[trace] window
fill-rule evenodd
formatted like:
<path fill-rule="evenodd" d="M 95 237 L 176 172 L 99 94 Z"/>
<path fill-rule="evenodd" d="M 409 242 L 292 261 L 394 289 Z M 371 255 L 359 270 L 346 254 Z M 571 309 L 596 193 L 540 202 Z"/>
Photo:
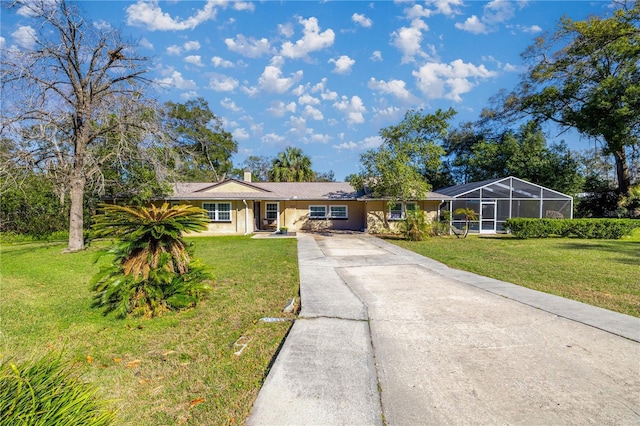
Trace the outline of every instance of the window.
<path fill-rule="evenodd" d="M 406 218 L 406 212 L 411 211 L 416 211 L 417 207 L 416 203 L 389 203 L 389 220 L 400 220 Z"/>
<path fill-rule="evenodd" d="M 266 217 L 264 217 L 268 220 L 277 220 L 278 210 L 278 203 L 266 203 Z"/>
<path fill-rule="evenodd" d="M 231 221 L 231 203 L 203 203 L 202 205 L 204 210 L 206 210 L 210 220 L 213 221 Z"/>
<path fill-rule="evenodd" d="M 331 206 L 329 207 L 330 211 L 330 217 L 336 219 L 347 219 L 348 217 L 348 213 L 347 206 L 341 205 L 334 205 L 336 206 Z"/>
<path fill-rule="evenodd" d="M 327 210 L 326 206 L 315 206 L 311 205 L 313 206 L 309 206 L 309 218 L 312 219 L 325 219 L 327 215 Z"/>
<path fill-rule="evenodd" d="M 392 220 L 398 220 L 402 219 L 403 215 L 402 204 L 400 203 L 396 203 L 394 204 L 390 204 L 389 207 L 389 219 Z"/>

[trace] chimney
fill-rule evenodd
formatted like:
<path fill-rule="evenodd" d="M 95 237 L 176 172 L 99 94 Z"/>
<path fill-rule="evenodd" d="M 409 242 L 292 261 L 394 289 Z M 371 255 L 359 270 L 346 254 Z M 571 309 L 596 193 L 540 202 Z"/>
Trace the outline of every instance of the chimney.
<path fill-rule="evenodd" d="M 244 171 L 244 179 L 242 179 L 246 182 L 252 182 L 252 174 L 251 169 L 247 168 L 245 168 Z"/>

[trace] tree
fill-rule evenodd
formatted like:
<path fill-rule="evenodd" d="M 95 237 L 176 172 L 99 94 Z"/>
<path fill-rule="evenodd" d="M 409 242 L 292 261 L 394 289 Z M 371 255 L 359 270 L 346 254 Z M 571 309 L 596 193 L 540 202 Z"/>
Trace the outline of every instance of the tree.
<path fill-rule="evenodd" d="M 33 41 L 34 47 L 29 49 L 3 49 L 0 61 L 3 100 L 2 117 L 2 133 L 20 134 L 22 129 L 39 128 L 47 132 L 33 135 L 22 132 L 28 143 L 48 149 L 42 142 L 47 139 L 46 134 L 55 135 L 55 142 L 60 151 L 69 154 L 68 189 L 70 196 L 69 235 L 68 252 L 84 249 L 83 232 L 83 205 L 87 181 L 100 172 L 101 160 L 95 157 L 93 150 L 109 133 L 119 132 L 123 137 L 118 141 L 133 146 L 150 140 L 144 138 L 150 123 L 154 123 L 154 104 L 143 96 L 143 89 L 149 82 L 145 77 L 147 58 L 137 56 L 132 46 L 123 41 L 118 31 L 108 28 L 98 29 L 83 18 L 76 5 L 65 0 L 34 0 L 4 3 L 9 10 L 18 9 L 20 13 L 33 19 L 38 32 Z M 151 115 L 146 119 L 140 119 L 145 115 Z"/>
<path fill-rule="evenodd" d="M 547 146 L 546 138 L 539 124 L 533 121 L 522 125 L 517 132 L 510 130 L 495 136 L 478 134 L 474 137 L 467 137 L 466 152 L 456 156 L 453 162 L 454 167 L 463 170 L 459 175 L 464 175 L 468 181 L 479 181 L 510 176 L 515 176 L 558 191 L 573 194 L 581 192 L 584 179 L 579 170 L 579 161 L 568 149 L 564 143 Z"/>
<path fill-rule="evenodd" d="M 222 181 L 232 169 L 231 156 L 237 152 L 237 144 L 230 133 L 224 130 L 221 121 L 209 108 L 207 101 L 202 98 L 197 99 L 188 101 L 184 104 L 169 102 L 165 104 L 165 118 L 167 130 L 179 153 L 182 160 L 178 167 L 181 171 L 182 179 L 194 181 Z"/>
<path fill-rule="evenodd" d="M 471 208 L 458 208 L 452 213 L 455 215 L 460 215 L 464 216 L 465 222 L 465 226 L 464 231 L 463 238 L 467 238 L 470 228 L 470 221 L 478 221 L 478 216 L 476 212 Z"/>
<path fill-rule="evenodd" d="M 619 193 L 626 194 L 631 183 L 627 157 L 630 147 L 638 147 L 640 138 L 640 30 L 640 2 L 625 2 L 607 18 L 595 16 L 583 21 L 576 21 L 563 17 L 556 32 L 546 37 L 540 37 L 522 55 L 531 65 L 517 89 L 510 93 L 503 92 L 494 99 L 495 109 L 483 111 L 483 118 L 521 119 L 525 114 L 539 120 L 549 120 L 562 126 L 574 128 L 583 135 L 604 141 L 605 153 L 614 156 Z"/>
<path fill-rule="evenodd" d="M 287 147 L 284 151 L 279 153 L 272 161 L 271 167 L 269 170 L 269 180 L 275 182 L 311 182 L 315 180 L 315 173 L 311 167 L 311 160 L 308 156 L 304 154 L 300 148 L 292 147 Z"/>
<path fill-rule="evenodd" d="M 380 132 L 383 142 L 379 148 L 367 151 L 361 155 L 361 171 L 350 179 L 351 184 L 358 189 L 369 188 L 375 197 L 389 197 L 395 201 L 408 200 L 414 200 L 423 198 L 432 186 L 425 176 L 431 176 L 441 170 L 442 164 L 442 157 L 445 153 L 440 143 L 446 135 L 449 125 L 448 121 L 457 113 L 452 109 L 445 111 L 438 109 L 435 114 L 423 114 L 419 111 L 409 110 L 399 124 L 383 128 Z"/>
<path fill-rule="evenodd" d="M 269 170 L 271 166 L 272 159 L 266 156 L 249 156 L 243 161 L 242 166 L 238 173 L 238 177 L 242 178 L 244 170 L 248 168 L 252 174 L 252 181 L 261 182 L 269 180 Z"/>
<path fill-rule="evenodd" d="M 68 225 L 68 204 L 61 204 L 52 182 L 45 174 L 32 171 L 27 175 L 22 177 L 19 185 L 9 187 L 3 192 L 0 207 L 0 231 L 29 235 L 35 237 L 45 237 L 55 232 L 64 230 Z"/>
<path fill-rule="evenodd" d="M 335 182 L 335 174 L 332 169 L 327 172 L 317 172 L 315 181 L 318 182 Z"/>
<path fill-rule="evenodd" d="M 104 205 L 102 214 L 96 216 L 94 228 L 98 236 L 115 236 L 119 242 L 107 252 L 115 256 L 113 264 L 103 269 L 93 278 L 94 306 L 104 308 L 105 314 L 114 311 L 118 317 L 124 317 L 129 314 L 155 316 L 169 309 L 180 309 L 194 306 L 209 288 L 206 282 L 212 277 L 200 267 L 192 262 L 190 251 L 182 236 L 184 232 L 199 232 L 207 229 L 208 217 L 206 211 L 191 205 L 179 205 L 171 207 L 166 203 L 159 207 L 127 207 L 115 205 Z"/>

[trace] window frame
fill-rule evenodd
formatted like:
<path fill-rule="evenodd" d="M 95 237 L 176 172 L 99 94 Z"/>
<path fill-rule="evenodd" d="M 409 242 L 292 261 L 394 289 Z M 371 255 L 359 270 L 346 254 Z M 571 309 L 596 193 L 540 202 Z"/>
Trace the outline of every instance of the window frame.
<path fill-rule="evenodd" d="M 309 205 L 308 210 L 309 208 L 309 219 L 326 219 L 328 218 L 327 214 L 328 210 L 326 205 Z M 321 216 L 317 216 L 312 214 L 312 208 L 321 208 L 324 210 L 324 214 Z"/>
<path fill-rule="evenodd" d="M 232 222 L 231 212 L 232 210 L 232 202 L 202 202 L 202 208 L 207 211 L 207 213 L 210 222 Z M 219 207 L 223 205 L 228 206 L 228 210 L 221 210 Z M 224 214 L 228 214 L 228 218 L 220 218 Z M 214 209 L 210 209 L 211 206 Z"/>
<path fill-rule="evenodd" d="M 346 205 L 329 205 L 328 211 L 329 215 L 328 217 L 332 219 L 343 220 L 347 220 L 348 218 L 348 206 Z M 344 216 L 334 216 L 332 209 L 335 207 L 340 208 L 344 208 Z"/>
<path fill-rule="evenodd" d="M 275 221 L 278 219 L 279 211 L 279 203 L 277 202 L 266 202 L 265 205 L 265 219 L 269 220 L 270 221 Z M 275 206 L 275 210 L 269 210 L 268 208 L 270 205 Z M 273 213 L 275 217 L 269 217 L 269 213 Z"/>
<path fill-rule="evenodd" d="M 406 219 L 406 215 L 407 211 L 418 211 L 418 202 L 396 202 L 392 204 L 389 204 L 388 217 L 388 221 L 398 221 Z M 392 217 L 392 212 L 400 212 L 400 214 Z M 391 206 L 396 207 L 401 207 L 399 208 L 391 209 Z M 409 209 L 408 206 L 413 206 Z"/>

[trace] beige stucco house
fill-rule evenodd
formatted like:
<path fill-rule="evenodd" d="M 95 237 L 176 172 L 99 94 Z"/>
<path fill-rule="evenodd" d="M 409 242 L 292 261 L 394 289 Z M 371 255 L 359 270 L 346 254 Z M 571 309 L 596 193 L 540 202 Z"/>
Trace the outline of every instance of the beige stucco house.
<path fill-rule="evenodd" d="M 406 211 L 419 208 L 431 219 L 436 219 L 439 213 L 439 206 L 450 197 L 430 192 L 425 199 L 404 203 L 394 203 L 388 200 L 373 198 L 361 191 L 357 191 L 347 182 L 251 182 L 251 173 L 245 173 L 244 180 L 230 179 L 214 183 L 175 183 L 173 195 L 164 198 L 173 204 L 181 204 L 186 203 L 200 207 L 207 211 L 210 218 L 209 230 L 204 235 L 236 234 L 243 235 L 261 231 L 275 231 L 285 227 L 291 232 L 306 230 L 346 230 L 378 232 L 388 229 L 394 229 L 398 221 L 404 217 Z"/>

